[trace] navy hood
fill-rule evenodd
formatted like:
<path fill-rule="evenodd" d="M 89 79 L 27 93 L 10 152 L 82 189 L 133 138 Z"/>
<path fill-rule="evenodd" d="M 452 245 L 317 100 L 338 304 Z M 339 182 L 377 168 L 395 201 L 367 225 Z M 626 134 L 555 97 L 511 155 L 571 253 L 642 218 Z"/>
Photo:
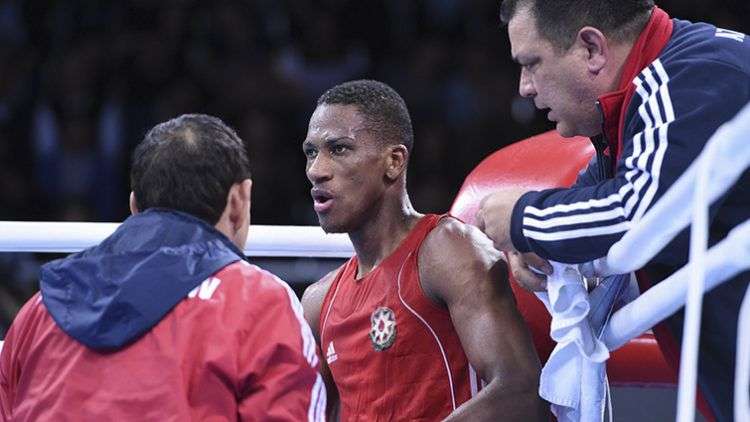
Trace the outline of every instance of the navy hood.
<path fill-rule="evenodd" d="M 243 259 L 243 253 L 224 235 L 204 221 L 180 212 L 162 209 L 150 209 L 126 219 L 117 230 L 98 245 L 44 265 L 41 270 L 40 283 L 41 294 L 46 308 L 60 328 L 82 344 L 97 350 L 116 350 L 138 339 L 155 325 L 196 286 L 226 265 Z"/>

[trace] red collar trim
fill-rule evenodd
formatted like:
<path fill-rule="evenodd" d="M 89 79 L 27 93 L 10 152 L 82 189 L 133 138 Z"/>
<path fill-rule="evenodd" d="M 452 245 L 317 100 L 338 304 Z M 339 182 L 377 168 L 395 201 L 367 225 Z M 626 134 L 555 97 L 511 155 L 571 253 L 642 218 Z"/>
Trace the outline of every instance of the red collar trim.
<path fill-rule="evenodd" d="M 622 137 L 625 115 L 627 110 L 623 110 L 624 106 L 629 103 L 635 91 L 632 81 L 641 71 L 658 57 L 672 35 L 673 23 L 668 14 L 660 8 L 655 6 L 650 19 L 648 23 L 634 44 L 623 66 L 622 73 L 618 86 L 618 90 L 599 96 L 599 102 L 604 117 L 603 130 L 609 145 L 610 155 L 614 157 L 613 164 L 618 160 L 622 150 Z"/>

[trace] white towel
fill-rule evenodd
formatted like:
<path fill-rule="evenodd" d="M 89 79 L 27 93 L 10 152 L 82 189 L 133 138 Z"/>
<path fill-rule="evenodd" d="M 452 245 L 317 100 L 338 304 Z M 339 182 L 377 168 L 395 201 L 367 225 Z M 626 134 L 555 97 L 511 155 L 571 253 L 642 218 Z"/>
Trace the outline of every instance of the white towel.
<path fill-rule="evenodd" d="M 591 294 L 587 292 L 583 278 L 575 265 L 553 263 L 553 275 L 547 279 L 547 292 L 536 294 L 544 303 L 552 317 L 550 337 L 558 343 L 542 370 L 540 381 L 540 396 L 551 403 L 552 410 L 559 421 L 600 422 L 603 418 L 607 395 L 607 386 L 605 362 L 609 357 L 609 351 L 599 337 L 617 300 L 628 286 L 629 276 L 614 276 L 606 278 Z"/>

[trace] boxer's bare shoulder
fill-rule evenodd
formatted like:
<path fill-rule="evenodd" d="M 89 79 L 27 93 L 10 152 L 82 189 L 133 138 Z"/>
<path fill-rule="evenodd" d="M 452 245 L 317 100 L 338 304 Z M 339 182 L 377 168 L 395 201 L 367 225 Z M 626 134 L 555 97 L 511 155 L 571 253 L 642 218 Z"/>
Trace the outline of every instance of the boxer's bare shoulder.
<path fill-rule="evenodd" d="M 308 286 L 303 294 L 301 301 L 304 311 L 304 315 L 316 338 L 319 342 L 319 325 L 320 313 L 323 302 L 332 283 L 341 268 L 340 267 L 330 272 L 318 281 Z"/>

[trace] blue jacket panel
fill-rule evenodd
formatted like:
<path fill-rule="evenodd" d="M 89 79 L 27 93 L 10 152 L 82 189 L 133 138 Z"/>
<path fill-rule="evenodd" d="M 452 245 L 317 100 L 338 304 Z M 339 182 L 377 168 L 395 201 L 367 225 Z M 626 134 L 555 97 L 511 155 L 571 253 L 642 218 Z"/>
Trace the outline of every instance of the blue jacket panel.
<path fill-rule="evenodd" d="M 159 209 L 151 209 L 130 217 L 110 236 L 96 246 L 45 265 L 41 269 L 40 287 L 44 304 L 59 327 L 82 344 L 96 350 L 115 350 L 137 339 L 155 325 L 196 286 L 223 267 L 243 258 L 243 253 L 221 233 L 201 220 L 181 212 Z"/>

